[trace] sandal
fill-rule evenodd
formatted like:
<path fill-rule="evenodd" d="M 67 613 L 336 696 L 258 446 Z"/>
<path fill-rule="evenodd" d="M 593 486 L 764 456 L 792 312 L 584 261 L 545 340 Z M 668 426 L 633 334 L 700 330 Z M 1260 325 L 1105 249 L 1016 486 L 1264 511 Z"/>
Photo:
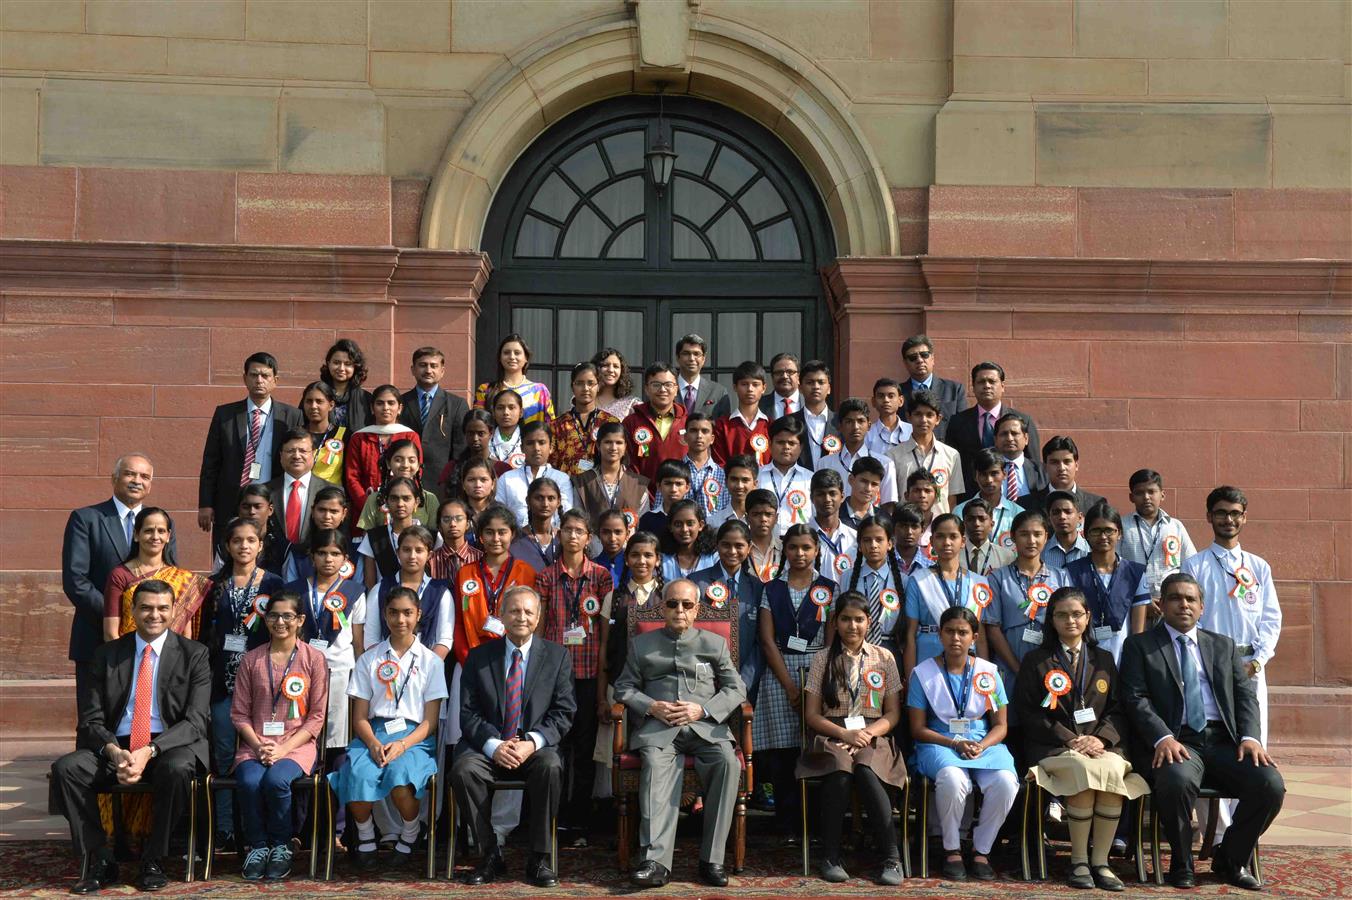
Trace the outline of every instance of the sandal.
<path fill-rule="evenodd" d="M 1071 865 L 1070 873 L 1067 882 L 1070 887 L 1078 889 L 1093 889 L 1095 885 L 1095 879 L 1091 874 L 1091 868 L 1087 862 L 1076 862 Z"/>
<path fill-rule="evenodd" d="M 1125 890 L 1124 884 L 1108 865 L 1103 865 L 1092 868 L 1093 882 L 1098 888 L 1112 892 L 1121 892 Z"/>

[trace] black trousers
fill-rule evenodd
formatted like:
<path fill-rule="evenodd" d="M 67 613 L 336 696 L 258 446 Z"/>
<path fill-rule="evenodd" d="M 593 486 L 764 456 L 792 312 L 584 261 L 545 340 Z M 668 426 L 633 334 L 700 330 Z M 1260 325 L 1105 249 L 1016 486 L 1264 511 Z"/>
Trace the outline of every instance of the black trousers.
<path fill-rule="evenodd" d="M 1239 801 L 1230 826 L 1220 847 L 1226 859 L 1245 866 L 1259 838 L 1276 817 L 1282 806 L 1285 792 L 1284 780 L 1276 768 L 1237 760 L 1238 748 L 1221 723 L 1209 723 L 1203 733 L 1184 728 L 1179 738 L 1191 755 L 1190 759 L 1154 769 L 1152 803 L 1160 818 L 1161 828 L 1171 847 L 1171 869 L 1192 868 L 1192 833 L 1191 814 L 1200 789 L 1203 784 Z"/>
<path fill-rule="evenodd" d="M 776 826 L 782 835 L 797 835 L 801 824 L 799 787 L 795 772 L 800 750 L 796 748 L 757 751 L 755 758 L 757 769 L 773 785 L 774 797 L 774 815 Z"/>
<path fill-rule="evenodd" d="M 549 854 L 552 848 L 551 820 L 559 810 L 563 779 L 563 763 L 557 748 L 548 747 L 535 751 L 519 769 L 509 770 L 499 767 L 481 751 L 466 746 L 452 764 L 451 781 L 459 811 L 468 817 L 476 842 L 487 854 L 499 849 L 491 821 L 491 803 L 489 785 L 498 780 L 525 780 L 529 797 L 529 830 L 532 853 Z"/>
<path fill-rule="evenodd" d="M 899 858 L 897 831 L 892 827 L 891 804 L 884 784 L 867 765 L 855 765 L 853 772 L 838 771 L 826 776 L 820 788 L 821 805 L 820 826 L 824 859 L 840 861 L 844 816 L 850 804 L 852 788 L 859 793 L 860 803 L 875 841 L 883 859 Z"/>
<path fill-rule="evenodd" d="M 97 800 L 97 790 L 118 784 L 115 765 L 101 755 L 87 749 L 78 749 L 59 758 L 52 765 L 49 789 L 49 813 L 67 817 L 76 853 L 80 856 L 100 852 L 106 843 Z M 152 788 L 152 830 L 144 846 L 142 861 L 157 861 L 168 855 L 171 834 L 187 804 L 191 783 L 198 770 L 198 760 L 190 748 L 180 747 L 162 753 L 147 764 L 142 780 Z"/>
<path fill-rule="evenodd" d="M 592 798 L 596 769 L 593 759 L 598 727 L 596 711 L 597 695 L 596 679 L 575 679 L 575 692 L 577 707 L 570 730 L 565 736 L 560 747 L 567 771 L 568 797 L 561 807 L 561 818 L 567 825 L 589 831 L 592 819 Z"/>

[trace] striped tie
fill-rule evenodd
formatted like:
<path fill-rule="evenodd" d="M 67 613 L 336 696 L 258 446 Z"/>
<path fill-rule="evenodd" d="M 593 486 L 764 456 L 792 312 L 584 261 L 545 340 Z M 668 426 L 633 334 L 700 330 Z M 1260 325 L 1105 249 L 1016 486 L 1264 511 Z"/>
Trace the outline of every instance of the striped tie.
<path fill-rule="evenodd" d="M 256 459 L 256 450 L 261 438 L 262 425 L 261 420 L 263 412 L 255 407 L 252 412 L 249 430 L 249 437 L 246 443 L 243 466 L 240 478 L 240 487 L 247 486 L 252 481 L 251 471 Z"/>
<path fill-rule="evenodd" d="M 425 425 L 429 416 L 431 401 L 431 395 L 425 392 L 420 395 L 420 410 L 421 422 Z"/>
<path fill-rule="evenodd" d="M 506 681 L 506 712 L 501 737 L 504 741 L 517 737 L 521 728 L 522 714 L 522 689 L 523 685 L 522 668 L 522 655 L 519 648 L 515 648 Z"/>
<path fill-rule="evenodd" d="M 1015 501 L 1019 498 L 1016 468 L 1013 462 L 1007 462 L 1005 466 L 1005 495 L 1010 501 Z"/>

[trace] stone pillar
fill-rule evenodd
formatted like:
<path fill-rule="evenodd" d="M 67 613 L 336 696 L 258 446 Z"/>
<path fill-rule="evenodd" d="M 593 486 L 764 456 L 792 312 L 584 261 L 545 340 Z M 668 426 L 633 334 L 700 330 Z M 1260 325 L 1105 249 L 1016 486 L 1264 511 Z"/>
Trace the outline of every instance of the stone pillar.
<path fill-rule="evenodd" d="M 868 396 L 876 378 L 904 371 L 900 347 L 905 338 L 921 330 L 928 294 L 919 263 L 915 258 L 879 257 L 875 258 L 843 258 L 824 269 L 823 274 L 836 331 L 837 357 L 835 363 L 834 394 L 837 401 L 847 396 Z"/>
<path fill-rule="evenodd" d="M 389 286 L 389 292 L 396 305 L 393 325 L 392 348 L 395 382 L 402 385 L 408 380 L 407 370 L 413 349 L 427 345 L 437 346 L 447 355 L 445 387 L 472 400 L 476 325 L 480 309 L 478 301 L 492 269 L 487 254 L 475 251 L 451 252 L 428 250 L 402 250 Z"/>

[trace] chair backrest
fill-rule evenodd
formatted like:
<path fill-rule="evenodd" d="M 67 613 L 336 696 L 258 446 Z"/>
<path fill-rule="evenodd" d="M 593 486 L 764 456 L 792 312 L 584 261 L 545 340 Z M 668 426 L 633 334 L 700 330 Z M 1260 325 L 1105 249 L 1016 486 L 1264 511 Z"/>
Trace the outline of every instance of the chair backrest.
<path fill-rule="evenodd" d="M 702 601 L 698 608 L 694 627 L 719 635 L 727 642 L 734 668 L 739 665 L 739 616 L 736 603 L 730 602 L 722 609 L 716 609 Z M 631 609 L 627 618 L 628 634 L 630 645 L 636 635 L 660 628 L 665 625 L 661 600 L 640 608 L 636 607 Z"/>

